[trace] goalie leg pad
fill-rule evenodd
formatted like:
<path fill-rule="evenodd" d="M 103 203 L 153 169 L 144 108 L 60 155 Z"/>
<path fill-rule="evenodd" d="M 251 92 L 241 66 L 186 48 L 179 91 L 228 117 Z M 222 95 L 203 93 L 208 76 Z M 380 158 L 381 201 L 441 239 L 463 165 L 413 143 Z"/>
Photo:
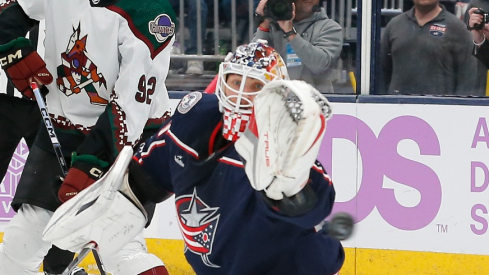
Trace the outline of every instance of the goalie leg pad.
<path fill-rule="evenodd" d="M 142 231 L 120 249 L 112 253 L 108 254 L 100 250 L 101 257 L 108 272 L 119 275 L 131 275 L 140 274 L 145 271 L 164 264 L 161 259 L 150 253 L 148 251 Z"/>
<path fill-rule="evenodd" d="M 120 153 L 113 165 L 103 177 L 58 208 L 44 230 L 43 238 L 48 241 L 63 249 L 76 252 L 92 241 L 97 243 L 101 252 L 108 253 L 118 250 L 144 229 L 147 219 L 145 210 L 128 188 L 126 169 L 132 157 L 132 148 L 128 145 Z"/>
<path fill-rule="evenodd" d="M 41 263 L 52 244 L 43 240 L 39 229 L 44 227 L 48 222 L 52 212 L 32 205 L 23 204 L 16 215 L 12 219 L 4 229 L 3 243 L 0 243 L 0 274 L 7 274 L 26 275 L 37 274 Z"/>

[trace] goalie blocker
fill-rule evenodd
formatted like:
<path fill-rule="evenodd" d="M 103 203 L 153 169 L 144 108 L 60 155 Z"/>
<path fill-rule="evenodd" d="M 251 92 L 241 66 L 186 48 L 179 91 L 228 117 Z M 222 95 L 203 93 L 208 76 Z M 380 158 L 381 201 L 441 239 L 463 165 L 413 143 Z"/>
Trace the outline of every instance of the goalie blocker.
<path fill-rule="evenodd" d="M 150 179 L 141 169 L 137 163 L 133 162 L 133 165 L 129 165 L 134 151 L 127 145 L 120 153 L 113 165 L 103 177 L 87 188 L 80 192 L 70 200 L 63 204 L 57 209 L 43 232 L 43 238 L 62 249 L 74 252 L 79 252 L 89 243 L 96 243 L 101 255 L 110 255 L 121 248 L 138 234 L 148 223 L 148 216 L 144 206 L 146 202 L 153 201 L 157 202 L 168 198 L 171 194 L 161 190 L 154 190 L 158 186 L 154 184 L 148 184 Z M 139 197 L 143 197 L 140 188 L 148 188 L 146 200 L 139 200 L 134 192 L 139 193 Z M 133 188 L 129 187 L 129 177 L 141 183 Z M 128 166 L 131 167 L 131 177 L 128 172 Z M 151 194 L 160 194 L 152 198 Z"/>

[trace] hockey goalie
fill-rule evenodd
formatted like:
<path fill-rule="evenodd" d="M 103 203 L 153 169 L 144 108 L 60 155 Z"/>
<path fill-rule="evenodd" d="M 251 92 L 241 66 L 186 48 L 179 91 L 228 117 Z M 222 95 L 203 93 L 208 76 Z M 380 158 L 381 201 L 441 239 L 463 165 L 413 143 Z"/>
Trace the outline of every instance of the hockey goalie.
<path fill-rule="evenodd" d="M 331 108 L 326 98 L 310 85 L 301 81 L 289 80 L 282 58 L 263 40 L 238 47 L 220 66 L 215 94 L 195 92 L 187 94 L 180 102 L 172 118 L 164 123 L 157 134 L 148 139 L 132 158 L 132 148 L 125 148 L 115 163 L 104 177 L 63 205 L 57 210 L 44 233 L 44 238 L 65 249 L 78 251 L 88 243 L 96 243 L 102 256 L 117 250 L 149 223 L 143 206 L 148 202 L 161 202 L 173 194 L 177 213 L 177 220 L 185 246 L 185 257 L 197 274 L 336 274 L 344 262 L 344 252 L 341 243 L 323 230 L 316 231 L 314 227 L 330 215 L 335 197 L 335 191 L 331 179 L 316 158 L 325 132 L 327 119 L 331 117 Z M 157 213 L 162 216 L 175 213 Z"/>

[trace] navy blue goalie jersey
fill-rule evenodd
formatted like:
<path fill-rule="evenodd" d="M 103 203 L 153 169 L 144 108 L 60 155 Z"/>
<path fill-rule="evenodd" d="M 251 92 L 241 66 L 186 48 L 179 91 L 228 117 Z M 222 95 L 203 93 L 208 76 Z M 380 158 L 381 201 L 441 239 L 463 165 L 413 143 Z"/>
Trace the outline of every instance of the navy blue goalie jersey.
<path fill-rule="evenodd" d="M 278 213 L 266 203 L 263 194 L 253 189 L 245 173 L 243 163 L 232 142 L 224 141 L 222 137 L 222 117 L 216 95 L 196 92 L 184 96 L 172 118 L 166 121 L 157 134 L 150 138 L 135 156 L 140 165 L 153 177 L 156 182 L 175 194 L 175 201 L 178 222 L 185 245 L 185 257 L 197 274 L 253 275 L 258 274 L 334 274 L 339 270 L 344 260 L 344 253 L 340 242 L 317 230 L 313 227 L 318 224 L 330 214 L 335 197 L 335 193 L 331 180 L 318 161 L 311 169 L 310 184 L 318 197 L 318 201 L 312 210 L 299 216 L 291 217 Z"/>

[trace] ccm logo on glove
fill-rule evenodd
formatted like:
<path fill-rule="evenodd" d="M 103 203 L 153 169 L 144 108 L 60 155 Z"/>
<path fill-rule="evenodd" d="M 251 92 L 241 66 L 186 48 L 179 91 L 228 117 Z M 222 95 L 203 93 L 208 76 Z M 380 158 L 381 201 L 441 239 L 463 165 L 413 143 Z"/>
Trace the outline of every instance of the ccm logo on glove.
<path fill-rule="evenodd" d="M 8 54 L 6 57 L 0 58 L 0 63 L 2 67 L 3 67 L 9 64 L 14 62 L 15 59 L 19 59 L 17 60 L 23 59 L 21 50 L 19 50 L 14 54 Z"/>
<path fill-rule="evenodd" d="M 81 155 L 79 156 L 75 153 L 73 153 L 72 158 L 72 165 L 69 171 L 58 192 L 58 197 L 61 202 L 65 202 L 75 196 L 79 192 L 88 187 L 104 175 L 108 168 L 108 162 L 103 161 L 99 159 L 92 155 Z"/>
<path fill-rule="evenodd" d="M 99 169 L 94 167 L 95 168 L 93 168 L 90 170 L 90 174 L 94 177 L 98 179 L 101 178 L 104 172 L 103 171 Z"/>
<path fill-rule="evenodd" d="M 53 81 L 53 77 L 47 69 L 44 61 L 34 49 L 28 39 L 24 38 L 19 38 L 0 46 L 0 65 L 5 71 L 7 76 L 18 90 L 25 96 L 32 99 L 36 98 L 29 84 L 34 81 L 41 85 L 45 85 L 49 84 Z M 40 89 L 44 96 L 48 93 L 47 89 Z"/>

